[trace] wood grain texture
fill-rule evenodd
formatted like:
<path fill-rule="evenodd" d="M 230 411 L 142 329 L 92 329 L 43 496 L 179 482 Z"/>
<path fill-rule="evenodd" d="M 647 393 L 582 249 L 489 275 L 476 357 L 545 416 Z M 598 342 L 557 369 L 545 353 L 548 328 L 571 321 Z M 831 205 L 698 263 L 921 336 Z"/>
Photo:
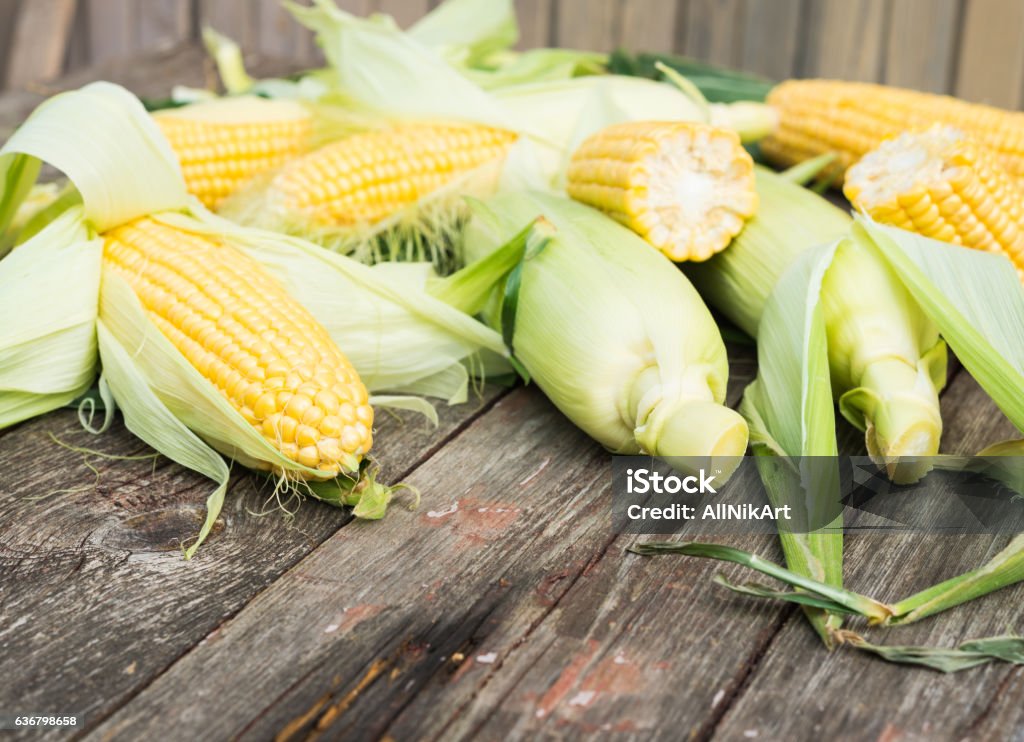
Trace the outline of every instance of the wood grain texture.
<path fill-rule="evenodd" d="M 10 60 L 6 75 L 6 84 L 10 87 L 21 87 L 29 83 L 52 80 L 61 74 L 77 6 L 77 0 L 37 0 L 31 4 L 23 6 L 17 14 L 10 42 Z"/>
<path fill-rule="evenodd" d="M 902 0 L 892 4 L 883 81 L 888 84 L 933 92 L 945 92 L 951 88 L 957 27 L 959 20 L 959 0 Z"/>
<path fill-rule="evenodd" d="M 250 55 L 258 50 L 259 14 L 254 11 L 256 7 L 251 0 L 199 0 L 198 7 L 200 27 L 208 25 L 237 42 L 245 54 Z"/>
<path fill-rule="evenodd" d="M 743 18 L 745 6 L 744 0 L 687 0 L 682 32 L 682 51 L 685 55 L 725 66 L 736 67 L 742 62 L 742 56 L 744 27 Z"/>
<path fill-rule="evenodd" d="M 618 42 L 619 4 L 617 0 L 557 0 L 556 45 L 571 48 L 606 52 L 612 50 Z"/>
<path fill-rule="evenodd" d="M 777 80 L 782 80 L 794 76 L 797 70 L 799 45 L 801 39 L 803 6 L 802 0 L 746 0 L 742 8 L 743 39 L 739 68 Z"/>
<path fill-rule="evenodd" d="M 967 99 L 1018 110 L 1024 103 L 1024 4 L 1015 0 L 972 0 L 965 7 L 955 88 L 956 94 Z"/>
<path fill-rule="evenodd" d="M 878 81 L 882 73 L 883 53 L 886 46 L 890 4 L 883 0 L 817 0 L 810 5 L 801 46 L 800 76 L 869 81 Z"/>
<path fill-rule="evenodd" d="M 507 654 L 521 646 L 527 668 L 548 642 L 532 637 L 533 628 L 549 617 L 561 598 L 609 548 L 609 456 L 564 420 L 535 389 L 518 389 L 504 399 L 408 478 L 412 484 L 449 495 L 423 508 L 415 520 L 386 519 L 368 542 L 365 530 L 352 526 L 328 541 L 219 630 L 216 642 L 205 642 L 98 729 L 94 737 L 161 735 L 169 718 L 187 725 L 177 733 L 189 734 L 193 722 L 181 716 L 192 701 L 185 679 L 204 666 L 203 686 L 218 687 L 232 677 L 227 707 L 209 715 L 189 713 L 196 726 L 215 736 L 298 739 L 320 732 L 328 736 L 439 738 L 466 736 L 480 719 L 459 710 L 473 701 L 482 683 L 514 683 L 519 671 L 493 678 Z M 606 572 L 591 583 L 601 591 L 579 620 L 594 616 L 604 599 L 613 607 L 632 594 L 623 619 L 639 608 L 644 586 L 611 580 Z M 721 654 L 710 652 L 724 682 L 729 682 L 751 647 L 749 641 L 721 642 Z M 750 348 L 744 348 L 734 365 L 731 394 L 735 401 L 752 370 Z M 652 583 L 672 582 L 666 596 L 686 582 L 669 578 L 679 566 L 666 563 L 650 571 Z M 528 713 L 568 702 L 571 698 L 542 700 L 539 686 Z M 369 566 L 342 578 L 336 576 L 337 565 L 356 561 Z M 256 649 L 285 634 L 290 639 L 269 657 Z M 619 570 L 623 540 L 604 569 Z M 577 614 L 558 615 L 554 625 L 563 627 Z M 645 670 L 664 674 L 660 658 Z M 592 641 L 609 631 L 602 620 Z M 246 656 L 253 664 L 242 671 L 237 663 Z M 642 560 L 626 560 L 646 574 Z M 691 600 L 684 588 L 677 600 Z"/>
<path fill-rule="evenodd" d="M 621 30 L 618 45 L 630 51 L 670 52 L 674 49 L 678 3 L 661 0 L 621 0 Z"/>
<path fill-rule="evenodd" d="M 291 13 L 277 0 L 259 0 L 257 5 L 258 13 L 258 29 L 256 43 L 258 54 L 283 59 L 287 59 L 297 65 L 309 65 L 315 62 L 313 31 L 297 23 Z M 308 1 L 298 3 L 308 5 Z"/>
<path fill-rule="evenodd" d="M 551 46 L 553 42 L 552 32 L 553 10 L 555 0 L 515 0 L 515 7 L 520 30 L 520 37 L 516 48 L 525 49 Z"/>
<path fill-rule="evenodd" d="M 146 455 L 150 451 L 118 424 L 113 432 L 97 437 L 83 432 L 73 412 L 63 410 L 22 426 L 0 437 L 0 465 L 11 471 L 24 471 L 43 455 L 47 468 L 23 479 L 0 494 L 0 519 L 8 525 L 0 537 L 0 571 L 4 573 L 3 612 L 18 619 L 0 628 L 0 641 L 7 647 L 0 659 L 0 671 L 7 678 L 0 693 L 0 707 L 50 707 L 55 699 L 84 717 L 80 729 L 96 723 L 144 686 L 352 517 L 346 511 L 311 501 L 288 505 L 296 510 L 294 518 L 282 518 L 267 480 L 244 472 L 236 476 L 228 495 L 221 524 L 191 563 L 182 559 L 178 543 L 194 534 L 201 523 L 205 498 L 213 487 L 208 480 L 162 459 L 119 461 L 67 451 L 50 438 L 50 432 L 66 444 L 118 455 Z M 376 454 L 384 465 L 383 480 L 398 481 L 506 392 L 492 387 L 480 403 L 440 409 L 442 424 L 436 431 L 411 418 L 402 424 L 384 415 L 378 426 Z M 399 521 L 414 518 L 397 499 L 392 513 Z M 355 529 L 373 540 L 376 524 L 357 524 Z M 428 503 L 439 494 L 429 481 L 422 488 Z"/>
<path fill-rule="evenodd" d="M 101 63 L 107 60 L 124 60 L 139 48 L 138 30 L 139 26 L 138 12 L 139 6 L 135 0 L 84 0 L 87 2 L 90 58 L 91 65 Z"/>
<path fill-rule="evenodd" d="M 7 78 L 7 68 L 13 53 L 13 36 L 20 7 L 20 0 L 0 0 L 0 90 L 4 88 Z"/>
<path fill-rule="evenodd" d="M 160 0 L 160 2 L 146 2 L 146 0 L 139 0 L 140 4 L 138 12 L 139 27 L 138 32 L 139 40 L 138 47 L 143 53 L 169 49 L 191 40 L 193 28 L 192 17 L 193 4 L 192 0 Z"/>
<path fill-rule="evenodd" d="M 457 669 L 457 662 L 445 668 L 453 653 L 465 647 L 505 595 L 533 601 L 532 588 L 558 582 L 554 575 L 568 568 L 580 569 L 606 538 L 607 505 L 598 495 L 607 479 L 607 457 L 597 446 L 584 446 L 584 439 L 534 390 L 519 389 L 507 397 L 408 478 L 430 495 L 417 514 L 398 512 L 370 528 L 352 526 L 328 541 L 219 630 L 216 639 L 197 647 L 95 732 L 96 739 L 119 734 L 136 738 L 170 731 L 187 736 L 202 733 L 219 738 L 243 733 L 261 739 L 292 730 L 281 738 L 301 738 L 314 726 L 332 736 L 355 733 L 362 738 L 376 737 L 394 710 L 392 706 L 360 702 L 378 684 L 401 697 L 438 672 Z M 219 708 L 196 709 L 198 687 L 192 681 L 201 667 L 202 687 L 221 688 Z"/>
<path fill-rule="evenodd" d="M 996 665 L 947 676 L 928 670 L 892 665 L 862 653 L 842 649 L 829 654 L 809 640 L 805 628 L 792 620 L 779 635 L 774 647 L 715 732 L 723 739 L 737 739 L 747 732 L 756 733 L 758 739 L 844 738 L 854 729 L 856 738 L 906 740 L 1017 739 L 1021 728 L 1020 691 L 1024 668 Z M 883 535 L 852 535 L 847 538 L 846 584 L 884 600 L 897 599 L 984 562 L 1006 543 L 1006 536 L 897 534 Z M 1024 586 L 1017 585 L 908 627 L 867 630 L 868 638 L 880 643 L 953 646 L 970 638 L 1024 630 L 1019 608 Z M 959 372 L 943 397 L 944 450 L 951 452 L 975 451 L 988 443 L 1014 435 L 1014 430 L 967 374 Z"/>

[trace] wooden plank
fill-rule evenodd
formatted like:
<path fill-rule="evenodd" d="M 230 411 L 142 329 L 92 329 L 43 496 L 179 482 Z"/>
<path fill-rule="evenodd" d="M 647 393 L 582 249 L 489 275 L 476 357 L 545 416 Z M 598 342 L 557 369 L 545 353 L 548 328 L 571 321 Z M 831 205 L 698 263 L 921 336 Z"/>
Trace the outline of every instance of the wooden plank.
<path fill-rule="evenodd" d="M 554 0 L 515 0 L 515 5 L 520 31 L 520 36 L 517 47 L 523 49 L 542 47 L 550 47 L 553 43 L 553 24 Z"/>
<path fill-rule="evenodd" d="M 743 0 L 690 0 L 687 5 L 683 35 L 683 54 L 702 60 L 735 68 L 741 63 L 743 44 L 743 20 L 744 4 Z"/>
<path fill-rule="evenodd" d="M 588 577 L 593 564 L 614 539 L 607 527 L 609 502 L 608 455 L 569 424 L 532 388 L 514 391 L 410 477 L 410 483 L 452 494 L 435 502 L 413 523 L 385 519 L 372 546 L 363 530 L 351 527 L 325 544 L 218 631 L 216 641 L 206 641 L 99 728 L 95 736 L 160 734 L 170 719 L 211 735 L 294 739 L 320 733 L 333 737 L 449 738 L 468 734 L 457 722 L 482 685 L 488 687 L 512 651 L 528 656 L 527 666 L 547 644 L 532 637 L 533 627 L 548 622 L 577 637 L 598 606 L 584 613 L 554 613 L 561 598 L 580 580 L 592 580 L 613 607 L 639 589 L 636 583 L 602 574 Z M 644 595 L 641 602 L 652 610 L 670 595 L 682 610 L 694 597 L 685 590 L 691 575 L 680 575 L 671 560 L 658 564 L 627 558 L 624 563 L 651 576 L 649 586 L 660 585 L 653 603 Z M 718 643 L 704 654 L 711 675 L 731 683 L 756 639 L 744 628 L 744 636 Z M 197 711 L 188 696 L 202 687 L 226 689 L 223 708 Z M 734 365 L 732 397 L 736 398 L 753 365 L 749 347 Z M 337 577 L 337 567 L 373 552 L 372 568 Z M 731 598 L 708 591 L 700 609 L 717 615 Z M 259 650 L 279 630 L 290 640 L 272 653 Z M 623 619 L 640 609 L 634 598 L 621 608 Z M 781 616 L 781 609 L 759 606 L 754 611 Z M 407 717 L 404 710 L 414 696 L 417 713 Z M 601 636 L 620 631 L 601 622 Z M 618 550 L 605 563 L 622 564 Z M 533 719 L 538 697 L 528 709 Z"/>
<path fill-rule="evenodd" d="M 376 0 L 376 11 L 392 16 L 401 28 L 407 28 L 417 21 L 430 10 L 429 0 Z"/>
<path fill-rule="evenodd" d="M 134 0 L 88 0 L 89 49 L 91 61 L 95 64 L 114 59 L 124 59 L 138 49 L 138 37 L 137 32 L 139 21 L 137 14 L 138 6 Z"/>
<path fill-rule="evenodd" d="M 704 739 L 761 660 L 779 632 L 796 614 L 789 608 L 735 600 L 734 595 L 716 588 L 710 580 L 718 573 L 740 577 L 732 566 L 702 560 L 644 559 L 624 553 L 637 537 L 619 536 L 591 562 L 552 611 L 524 636 L 515 635 L 501 619 L 473 649 L 468 671 L 460 669 L 454 678 L 441 677 L 419 692 L 385 732 L 395 740 L 415 736 L 420 729 L 432 738 L 543 738 L 592 734 L 623 735 L 628 738 Z M 730 354 L 732 377 L 730 399 L 734 404 L 754 373 L 753 356 L 734 346 Z M 713 540 L 782 559 L 775 537 L 766 535 L 717 537 Z M 863 450 L 863 433 L 841 424 L 841 438 L 846 449 Z M 497 658 L 485 668 L 477 660 Z"/>
<path fill-rule="evenodd" d="M 11 40 L 6 81 L 7 87 L 20 87 L 33 82 L 48 81 L 58 76 L 62 71 L 69 37 L 76 11 L 77 0 L 35 0 L 23 5 L 18 13 Z"/>
<path fill-rule="evenodd" d="M 168 50 L 189 40 L 192 30 L 192 0 L 162 0 L 155 2 L 148 0 L 137 0 L 140 4 L 137 11 L 139 23 L 138 30 L 139 39 L 138 48 L 144 52 Z"/>
<path fill-rule="evenodd" d="M 445 705 L 428 704 L 431 716 L 403 726 L 407 737 L 449 736 L 448 721 L 512 650 L 533 655 L 545 645 L 529 636 L 531 625 L 540 621 L 583 574 L 594 555 L 607 549 L 608 455 L 588 444 L 533 389 L 514 392 L 414 474 L 410 481 L 453 493 L 411 524 L 394 519 L 379 524 L 386 532 L 371 542 L 365 529 L 350 528 L 328 541 L 219 630 L 215 640 L 204 642 L 96 730 L 96 736 L 160 734 L 174 725 L 177 734 L 201 730 L 215 737 L 243 734 L 256 738 L 297 739 L 311 733 L 374 739 L 387 732 L 389 721 L 428 686 L 442 686 Z M 755 638 L 745 629 L 746 640 L 724 641 L 706 651 L 711 676 L 732 682 Z M 676 574 L 677 564 L 643 565 L 663 588 L 654 596 L 660 602 L 679 590 L 670 609 L 685 608 L 687 576 Z M 594 575 L 619 601 L 629 594 L 626 582 Z M 217 709 L 195 705 L 204 688 L 219 688 Z M 593 616 L 558 615 L 564 630 Z M 369 565 L 338 578 L 338 564 Z M 529 713 L 552 704 L 535 697 Z M 492 454 L 499 440 L 504 455 L 498 459 Z M 722 603 L 701 608 L 722 612 Z M 602 634 L 617 632 L 603 623 Z M 761 614 L 780 610 L 759 606 Z M 640 603 L 654 609 L 645 594 Z"/>
<path fill-rule="evenodd" d="M 902 0 L 892 5 L 885 65 L 884 81 L 889 84 L 921 90 L 944 93 L 950 90 L 957 30 L 959 19 L 959 0 Z"/>
<path fill-rule="evenodd" d="M 742 10 L 743 27 L 741 56 L 739 65 L 741 69 L 777 80 L 793 77 L 797 71 L 799 44 L 802 27 L 802 0 L 746 0 Z"/>
<path fill-rule="evenodd" d="M 293 520 L 276 515 L 273 488 L 264 480 L 242 472 L 231 485 L 221 526 L 190 563 L 182 560 L 178 540 L 196 533 L 211 482 L 166 460 L 114 461 L 67 451 L 49 438 L 51 432 L 65 443 L 117 455 L 148 454 L 148 449 L 118 424 L 113 432 L 97 437 L 83 432 L 73 411 L 61 411 L 24 425 L 0 437 L 0 465 L 23 474 L 0 497 L 0 519 L 8 525 L 0 536 L 4 615 L 18 617 L 0 629 L 0 641 L 7 647 L 0 659 L 0 670 L 7 679 L 0 690 L 0 706 L 7 708 L 49 708 L 55 703 L 83 715 L 80 731 L 104 718 L 351 518 L 348 512 L 311 501 L 300 504 Z M 375 447 L 387 481 L 398 480 L 506 392 L 489 387 L 484 403 L 440 408 L 441 426 L 436 432 L 414 419 L 401 424 L 382 414 Z M 404 522 L 414 518 L 397 499 L 393 515 Z M 427 500 L 440 492 L 429 482 L 421 483 Z M 374 527 L 354 529 L 373 539 Z M 50 677 L 46 683 L 33 683 L 35 677 Z M 94 478 L 85 461 L 99 470 Z M 47 461 L 42 470 L 32 462 Z"/>
<path fill-rule="evenodd" d="M 88 2 L 84 0 L 77 3 L 77 7 L 72 25 L 68 35 L 67 49 L 64 61 L 64 70 L 71 70 L 81 69 L 90 65 Z"/>
<path fill-rule="evenodd" d="M 20 6 L 20 0 L 0 0 L 0 17 L 3 21 L 0 25 L 0 93 L 6 85 L 8 67 L 13 46 L 13 35 L 16 24 Z"/>
<path fill-rule="evenodd" d="M 262 55 L 267 55 L 287 59 L 295 58 L 300 31 L 304 33 L 309 31 L 298 24 L 285 7 L 275 0 L 258 0 L 255 7 L 259 19 L 258 23 L 257 46 L 258 52 Z"/>
<path fill-rule="evenodd" d="M 820 77 L 864 81 L 878 81 L 882 73 L 883 51 L 886 43 L 889 7 L 885 0 L 821 0 L 810 5 L 801 43 L 803 52 L 800 64 L 802 77 Z"/>
<path fill-rule="evenodd" d="M 208 25 L 237 42 L 246 56 L 258 52 L 258 42 L 259 16 L 254 10 L 252 0 L 199 0 L 199 13 L 200 27 Z"/>
<path fill-rule="evenodd" d="M 714 732 L 723 739 L 741 738 L 747 731 L 761 739 L 841 738 L 854 728 L 859 739 L 1006 739 L 1020 735 L 1020 669 L 998 664 L 954 675 L 890 664 L 851 649 L 827 653 L 796 620 L 786 626 L 739 698 Z M 1006 536 L 901 534 L 897 535 L 851 535 L 847 540 L 847 582 L 852 588 L 863 590 L 890 601 L 982 563 L 1006 543 Z M 1019 609 L 1024 587 L 1019 585 L 908 627 L 868 630 L 869 638 L 882 643 L 953 646 L 970 638 L 1022 630 Z M 943 396 L 944 450 L 955 452 L 974 451 L 988 443 L 1017 434 L 967 374 L 959 373 Z"/>
<path fill-rule="evenodd" d="M 571 48 L 606 52 L 612 50 L 618 42 L 618 0 L 557 0 L 556 45 Z"/>
<path fill-rule="evenodd" d="M 617 44 L 630 51 L 673 52 L 675 38 L 677 14 L 677 3 L 660 0 L 622 0 L 621 13 L 621 34 Z"/>
<path fill-rule="evenodd" d="M 1024 5 L 1017 0 L 973 0 L 965 5 L 955 89 L 956 96 L 1011 109 L 1020 109 L 1024 103 Z"/>

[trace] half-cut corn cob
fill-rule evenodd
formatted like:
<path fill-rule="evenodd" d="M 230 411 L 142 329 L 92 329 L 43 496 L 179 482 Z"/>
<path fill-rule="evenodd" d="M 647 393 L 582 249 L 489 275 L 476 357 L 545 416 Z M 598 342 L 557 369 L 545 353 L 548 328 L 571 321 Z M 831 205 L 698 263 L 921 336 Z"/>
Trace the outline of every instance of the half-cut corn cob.
<path fill-rule="evenodd" d="M 844 193 L 853 204 L 881 222 L 943 241 L 1006 255 L 1024 278 L 1024 194 L 989 152 L 952 127 L 937 126 L 922 133 L 908 133 L 887 141 L 865 156 L 847 172 Z"/>
<path fill-rule="evenodd" d="M 1015 178 L 1024 178 L 1024 113 L 1008 111 L 985 105 L 969 103 L 950 97 L 873 84 L 824 80 L 790 80 L 779 85 L 768 95 L 768 102 L 780 112 L 780 125 L 776 132 L 761 142 L 761 150 L 768 159 L 779 165 L 790 165 L 823 153 L 836 153 L 840 174 L 884 140 L 909 130 L 922 130 L 936 123 L 955 126 L 992 151 L 1001 165 Z"/>
<path fill-rule="evenodd" d="M 236 411 L 290 460 L 321 472 L 325 479 L 356 470 L 361 457 L 371 449 L 373 416 L 366 390 L 352 366 L 319 323 L 268 274 L 263 267 L 235 247 L 143 217 L 105 234 L 104 263 L 132 287 L 153 323 L 189 361 L 229 401 Z"/>
<path fill-rule="evenodd" d="M 500 161 L 516 138 L 513 132 L 480 125 L 424 123 L 403 125 L 354 135 L 327 145 L 285 166 L 271 182 L 267 196 L 271 208 L 293 216 L 303 217 L 319 225 L 346 226 L 379 222 L 488 163 Z"/>
<path fill-rule="evenodd" d="M 215 208 L 241 185 L 257 174 L 279 167 L 287 161 L 304 153 L 310 147 L 313 127 L 311 113 L 296 102 L 247 97 L 212 100 L 158 112 L 154 117 L 178 158 L 189 191 L 198 197 L 207 207 Z"/>
<path fill-rule="evenodd" d="M 629 122 L 608 127 L 585 140 L 573 155 L 568 171 L 567 191 L 572 198 L 603 211 L 640 235 L 674 261 L 705 260 L 725 248 L 742 228 L 746 219 L 754 215 L 758 204 L 752 160 L 734 131 L 692 122 Z"/>

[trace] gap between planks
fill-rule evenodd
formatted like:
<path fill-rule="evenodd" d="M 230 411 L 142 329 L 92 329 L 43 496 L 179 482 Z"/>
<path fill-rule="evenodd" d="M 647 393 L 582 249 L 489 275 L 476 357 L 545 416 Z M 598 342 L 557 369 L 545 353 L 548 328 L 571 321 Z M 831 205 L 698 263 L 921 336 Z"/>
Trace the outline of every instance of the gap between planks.
<path fill-rule="evenodd" d="M 208 632 L 178 654 L 161 669 L 150 676 L 145 683 L 139 685 L 126 694 L 120 703 L 112 707 L 105 713 L 99 714 L 87 725 L 80 727 L 72 739 L 81 739 L 85 737 L 128 704 L 171 668 L 211 637 L 218 633 L 225 624 L 229 623 L 254 600 L 283 577 L 301 568 L 305 561 L 327 541 L 357 519 L 350 517 L 334 531 L 326 534 L 298 561 L 278 575 L 276 579 L 266 583 L 251 595 L 232 612 L 227 615 Z M 400 481 L 405 479 L 431 459 L 450 442 L 462 435 L 473 422 L 487 414 L 490 410 L 514 390 L 510 388 L 500 390 L 493 398 L 482 401 L 481 405 L 451 430 L 447 432 L 417 457 L 415 461 L 396 474 L 395 481 Z"/>

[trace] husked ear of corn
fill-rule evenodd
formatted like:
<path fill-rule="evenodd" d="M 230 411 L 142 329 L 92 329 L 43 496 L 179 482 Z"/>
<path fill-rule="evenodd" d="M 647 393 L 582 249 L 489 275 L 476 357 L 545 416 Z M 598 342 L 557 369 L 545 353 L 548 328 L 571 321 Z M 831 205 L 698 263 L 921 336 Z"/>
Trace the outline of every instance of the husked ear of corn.
<path fill-rule="evenodd" d="M 703 261 L 725 248 L 757 209 L 758 202 L 752 160 L 735 132 L 695 122 L 629 122 L 608 127 L 585 140 L 574 154 L 568 169 L 567 191 L 572 198 L 603 211 L 644 238 L 674 261 Z"/>
<path fill-rule="evenodd" d="M 479 124 L 423 122 L 390 125 L 341 138 L 290 162 L 266 179 L 242 190 L 223 204 L 218 213 L 240 223 L 303 237 L 333 251 L 349 255 L 367 264 L 389 260 L 432 261 L 443 271 L 452 270 L 450 250 L 456 230 L 466 216 L 463 195 L 486 196 L 495 190 L 506 155 L 518 136 L 510 131 Z"/>
<path fill-rule="evenodd" d="M 277 168 L 306 151 L 311 144 L 313 125 L 311 113 L 299 103 L 286 100 L 273 100 L 247 96 L 212 100 L 157 112 L 153 116 L 178 158 L 189 192 L 197 196 L 206 207 L 215 208 L 227 197 L 255 175 Z"/>
<path fill-rule="evenodd" d="M 268 193 L 269 208 L 308 219 L 319 225 L 342 226 L 374 224 L 390 217 L 484 165 L 501 160 L 517 136 L 511 132 L 487 126 L 440 123 L 402 124 L 388 129 L 357 134 L 327 145 L 287 165 L 273 178 Z"/>
<path fill-rule="evenodd" d="M 306 309 L 291 297 L 258 263 L 230 245 L 202 235 L 185 232 L 146 217 L 118 227 L 104 234 L 103 264 L 126 281 L 138 297 L 151 321 L 198 371 L 229 401 L 233 408 L 284 456 L 326 479 L 353 472 L 372 445 L 373 414 L 364 385 L 336 344 Z"/>
<path fill-rule="evenodd" d="M 853 204 L 880 222 L 942 241 L 1005 255 L 1024 279 L 1024 193 L 998 163 L 994 155 L 953 127 L 938 125 L 922 133 L 906 133 L 884 142 L 847 171 L 844 193 Z"/>
<path fill-rule="evenodd" d="M 1013 178 L 1024 178 L 1024 113 L 1008 111 L 985 105 L 969 103 L 955 98 L 875 84 L 826 80 L 790 80 L 777 85 L 768 96 L 768 102 L 779 111 L 780 121 L 777 131 L 761 142 L 761 151 L 772 163 L 787 166 L 824 153 L 835 153 L 840 174 L 884 140 L 909 130 L 923 130 L 937 123 L 954 126 L 994 153 L 997 160 Z"/>

